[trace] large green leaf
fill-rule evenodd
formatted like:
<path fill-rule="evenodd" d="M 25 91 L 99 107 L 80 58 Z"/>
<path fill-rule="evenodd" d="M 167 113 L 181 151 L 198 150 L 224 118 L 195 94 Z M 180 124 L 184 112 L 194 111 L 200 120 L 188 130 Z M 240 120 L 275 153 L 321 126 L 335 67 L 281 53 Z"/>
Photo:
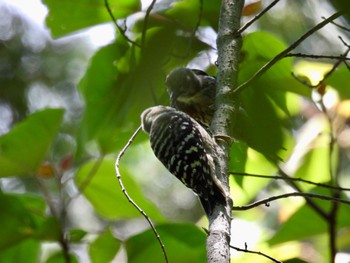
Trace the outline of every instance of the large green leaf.
<path fill-rule="evenodd" d="M 140 217 L 142 216 L 126 198 L 119 185 L 114 168 L 114 160 L 109 160 L 105 159 L 99 165 L 94 162 L 90 162 L 82 166 L 75 177 L 77 185 L 81 186 L 89 182 L 83 191 L 83 193 L 91 203 L 99 214 L 104 217 L 110 219 L 120 219 L 134 217 Z M 156 207 L 145 198 L 136 184 L 126 170 L 121 168 L 121 172 L 123 183 L 129 195 L 141 208 L 155 220 L 160 220 L 163 218 Z"/>
<path fill-rule="evenodd" d="M 27 239 L 23 241 L 16 244 L 5 249 L 1 249 L 0 252 L 0 258 L 2 263 L 11 263 L 18 262 L 35 263 L 40 262 L 39 257 L 40 259 L 40 242 L 37 240 L 31 239 Z"/>
<path fill-rule="evenodd" d="M 252 77 L 258 70 L 286 48 L 288 46 L 275 36 L 269 33 L 260 31 L 246 35 L 244 38 L 242 49 L 242 63 L 240 64 L 239 79 L 241 83 Z M 255 89 L 288 91 L 306 96 L 310 96 L 310 89 L 309 89 L 298 81 L 291 75 L 292 71 L 292 58 L 284 58 L 275 64 L 259 78 L 252 83 Z"/>
<path fill-rule="evenodd" d="M 88 27 L 112 21 L 112 19 L 109 14 L 103 0 L 77 0 L 73 1 L 67 0 L 43 0 L 44 4 L 46 4 L 49 10 L 49 13 L 46 20 L 47 25 L 51 30 L 53 36 L 58 37 Z M 125 17 L 140 10 L 141 5 L 139 0 L 108 0 L 109 4 L 114 16 L 116 19 Z"/>
<path fill-rule="evenodd" d="M 292 141 L 291 136 L 291 129 L 293 125 L 289 119 L 293 115 L 299 112 L 299 99 L 296 94 L 309 95 L 310 91 L 291 76 L 292 67 L 291 58 L 281 60 L 277 63 L 259 78 L 252 82 L 250 86 L 243 90 L 240 96 L 241 111 L 237 112 L 237 118 L 233 133 L 235 138 L 247 144 L 248 146 L 261 153 L 270 161 L 277 163 L 280 159 L 284 159 L 290 151 L 289 147 Z M 240 84 L 252 77 L 260 68 L 271 60 L 276 55 L 285 49 L 286 45 L 273 35 L 265 32 L 256 32 L 247 35 L 244 39 L 242 51 L 242 62 L 240 66 L 239 77 Z M 240 162 L 239 166 L 242 168 L 246 165 Z"/>
<path fill-rule="evenodd" d="M 206 237 L 205 233 L 192 224 L 167 224 L 165 225 L 155 226 L 165 247 L 169 261 L 173 263 L 187 263 L 206 262 L 206 252 L 205 245 Z M 152 263 L 164 262 L 164 257 L 157 239 L 155 236 L 153 231 L 147 229 L 147 231 L 133 237 L 126 241 L 126 247 L 128 258 L 128 262 L 133 263 L 141 263 L 145 262 L 145 259 L 151 259 Z"/>
<path fill-rule="evenodd" d="M 47 109 L 34 113 L 22 122 L 18 124 L 8 133 L 0 137 L 0 177 L 11 176 L 16 176 L 33 175 L 36 171 L 40 163 L 43 161 L 51 143 L 54 139 L 60 127 L 63 115 L 63 110 L 59 109 Z"/>
<path fill-rule="evenodd" d="M 112 261 L 112 260 L 116 255 L 121 245 L 121 242 L 114 237 L 109 229 L 107 229 L 90 245 L 89 252 L 91 260 L 92 263 L 107 263 Z"/>
<path fill-rule="evenodd" d="M 13 246 L 26 239 L 41 236 L 43 227 L 44 227 L 46 220 L 44 216 L 45 210 L 45 202 L 40 198 L 28 195 L 6 195 L 0 192 L 0 215 L 2 227 L 0 229 L 0 250 Z"/>
<path fill-rule="evenodd" d="M 123 38 L 118 38 L 115 43 L 102 48 L 95 54 L 87 71 L 79 85 L 86 103 L 86 109 L 80 130 L 79 145 L 83 146 L 87 140 L 97 139 L 101 150 L 105 153 L 117 151 L 127 139 L 124 134 L 128 134 L 140 124 L 140 115 L 145 108 L 158 104 L 168 104 L 165 82 L 166 74 L 175 63 L 179 63 L 179 59 L 169 59 L 170 53 L 182 55 L 188 47 L 188 38 L 176 37 L 175 28 L 158 26 L 147 30 L 147 36 L 145 42 L 145 48 L 141 49 L 129 46 Z M 194 54 L 193 49 L 199 49 L 200 44 L 192 48 L 191 54 Z"/>
<path fill-rule="evenodd" d="M 300 241 L 301 240 L 310 238 L 312 236 L 325 233 L 329 230 L 329 226 L 330 222 L 326 219 L 322 218 L 312 209 L 308 205 L 304 205 L 296 211 L 288 220 L 281 225 L 277 232 L 269 241 L 270 244 L 273 245 L 289 241 L 294 240 Z M 336 217 L 336 225 L 337 229 L 347 226 L 348 228 L 350 225 L 350 211 L 348 206 L 341 203 Z M 313 199 L 316 204 L 325 212 L 329 212 L 331 207 L 331 202 L 327 201 L 322 201 Z M 313 189 L 313 193 L 317 193 L 323 195 L 329 196 L 329 191 L 324 189 L 316 188 Z M 346 198 L 344 195 L 340 198 Z"/>
<path fill-rule="evenodd" d="M 241 93 L 241 106 L 244 110 L 238 113 L 236 124 L 233 131 L 234 137 L 243 143 L 264 155 L 266 159 L 274 163 L 277 163 L 288 156 L 292 140 L 290 129 L 292 125 L 289 120 L 290 116 L 288 112 L 288 98 L 291 94 L 280 91 L 268 91 L 258 88 L 252 87 Z M 240 154 L 243 159 L 236 159 L 232 165 L 235 171 L 243 172 L 245 169 L 235 169 L 246 167 L 247 157 L 242 156 L 248 153 L 241 150 L 243 149 L 240 145 Z M 233 155 L 238 154 L 233 152 Z"/>

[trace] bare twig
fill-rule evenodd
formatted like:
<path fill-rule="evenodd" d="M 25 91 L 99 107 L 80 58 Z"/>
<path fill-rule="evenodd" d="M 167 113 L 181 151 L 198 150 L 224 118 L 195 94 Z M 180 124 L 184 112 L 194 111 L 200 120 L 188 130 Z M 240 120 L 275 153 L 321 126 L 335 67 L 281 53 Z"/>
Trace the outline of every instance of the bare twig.
<path fill-rule="evenodd" d="M 302 54 L 304 53 L 289 53 L 284 56 L 286 57 L 298 57 L 314 59 L 329 59 L 340 60 L 344 61 L 349 60 L 350 62 L 350 58 L 341 56 L 323 55 L 304 54 Z"/>
<path fill-rule="evenodd" d="M 272 262 L 281 263 L 282 263 L 281 261 L 277 260 L 274 258 L 266 254 L 259 251 L 248 250 L 247 248 L 247 244 L 245 244 L 245 248 L 244 249 L 242 248 L 237 247 L 230 245 L 230 247 L 236 250 L 236 251 L 249 253 L 253 254 L 257 254 L 267 258 L 271 260 Z"/>
<path fill-rule="evenodd" d="M 343 30 L 350 32 L 350 29 L 337 23 L 333 21 L 330 23 L 332 24 Z M 321 18 L 324 19 L 326 18 L 322 16 Z"/>
<path fill-rule="evenodd" d="M 186 52 L 185 57 L 185 58 L 188 57 L 193 41 L 193 40 L 195 37 L 195 35 L 200 25 L 202 19 L 203 11 L 203 0 L 199 0 L 200 5 L 199 10 L 198 19 L 196 24 L 191 33 L 191 35 L 188 43 Z"/>
<path fill-rule="evenodd" d="M 38 183 L 39 187 L 43 194 L 48 205 L 50 211 L 53 216 L 59 220 L 59 234 L 58 241 L 61 247 L 65 263 L 70 263 L 71 259 L 69 253 L 69 245 L 68 241 L 64 232 L 65 227 L 64 226 L 64 220 L 62 220 L 63 216 L 62 218 L 63 213 L 61 214 L 56 208 L 49 191 L 45 185 L 40 177 L 36 176 L 35 177 Z"/>
<path fill-rule="evenodd" d="M 153 0 L 149 6 L 146 11 L 143 25 L 142 32 L 141 47 L 145 47 L 146 35 L 148 23 L 149 16 L 157 0 Z"/>
<path fill-rule="evenodd" d="M 346 188 L 320 183 L 315 182 L 307 180 L 297 177 L 290 177 L 275 175 L 269 175 L 253 174 L 241 172 L 228 172 L 231 174 L 237 176 L 262 178 L 269 179 L 281 180 L 288 181 L 292 181 L 304 183 L 314 185 L 320 187 L 337 190 L 340 191 L 350 191 L 350 188 Z"/>
<path fill-rule="evenodd" d="M 237 33 L 240 34 L 242 33 L 250 26 L 262 16 L 269 10 L 279 2 L 281 0 L 276 0 L 274 1 L 260 12 L 260 13 L 255 16 L 249 21 L 238 30 Z"/>
<path fill-rule="evenodd" d="M 138 47 L 141 47 L 141 45 L 134 41 L 129 38 L 126 34 L 126 30 L 125 30 L 119 26 L 116 19 L 113 14 L 109 4 L 108 0 L 104 0 L 105 6 L 113 22 L 120 33 L 128 42 Z"/>
<path fill-rule="evenodd" d="M 326 73 L 323 78 L 317 85 L 317 86 L 324 82 L 327 78 L 331 76 L 331 75 L 339 66 L 344 60 L 343 58 L 345 58 L 348 54 L 350 52 L 350 48 L 348 45 L 348 49 L 341 55 L 342 58 L 337 61 L 333 66 L 331 70 Z"/>
<path fill-rule="evenodd" d="M 119 168 L 119 164 L 122 157 L 134 139 L 141 129 L 141 126 L 137 128 L 137 129 L 134 133 L 130 138 L 126 145 L 124 147 L 120 152 L 117 157 L 115 165 L 116 175 L 120 186 L 123 193 L 126 197 L 129 202 L 140 212 L 147 221 L 155 235 L 158 241 L 164 256 L 165 262 L 168 263 L 168 257 L 166 252 L 165 247 L 153 223 L 146 213 L 137 205 L 129 195 L 126 190 L 122 181 L 122 180 Z"/>
<path fill-rule="evenodd" d="M 259 78 L 269 69 L 280 60 L 285 57 L 285 55 L 289 53 L 290 51 L 294 49 L 307 38 L 320 29 L 332 21 L 339 17 L 342 13 L 343 12 L 337 12 L 312 28 L 304 34 L 287 48 L 278 54 L 272 59 L 263 66 L 249 79 L 236 88 L 233 92 L 236 93 L 240 92 L 244 89 L 248 87 L 253 81 Z"/>
<path fill-rule="evenodd" d="M 350 205 L 350 201 L 332 197 L 317 194 L 300 192 L 293 192 L 291 193 L 287 193 L 266 198 L 250 204 L 249 205 L 241 206 L 235 206 L 231 209 L 237 211 L 239 211 L 248 210 L 255 207 L 262 205 L 270 206 L 269 205 L 269 203 L 275 200 L 281 199 L 289 197 L 295 197 L 299 196 L 313 198 L 329 201 L 341 203 Z"/>

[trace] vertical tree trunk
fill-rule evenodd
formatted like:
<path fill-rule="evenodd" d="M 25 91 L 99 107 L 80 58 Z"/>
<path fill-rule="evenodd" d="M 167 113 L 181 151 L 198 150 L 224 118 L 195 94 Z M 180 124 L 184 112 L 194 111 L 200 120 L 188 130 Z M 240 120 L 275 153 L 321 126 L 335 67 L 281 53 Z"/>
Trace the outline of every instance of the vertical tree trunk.
<path fill-rule="evenodd" d="M 236 96 L 233 92 L 237 85 L 237 77 L 240 51 L 242 44 L 242 39 L 240 35 L 236 33 L 240 27 L 240 23 L 244 0 L 222 0 L 219 22 L 219 28 L 217 41 L 218 55 L 218 68 L 219 66 L 217 81 L 216 111 L 212 123 L 212 129 L 215 137 L 220 147 L 219 151 L 220 155 L 217 165 L 217 176 L 229 194 L 228 175 L 229 152 L 231 140 L 231 133 L 235 120 L 235 113 L 238 109 Z M 229 246 L 230 242 L 231 210 L 232 203 L 228 203 L 226 207 L 217 206 L 214 211 L 213 215 L 209 218 L 209 234 L 207 240 L 207 259 L 209 263 L 226 263 L 230 262 L 230 250 Z"/>

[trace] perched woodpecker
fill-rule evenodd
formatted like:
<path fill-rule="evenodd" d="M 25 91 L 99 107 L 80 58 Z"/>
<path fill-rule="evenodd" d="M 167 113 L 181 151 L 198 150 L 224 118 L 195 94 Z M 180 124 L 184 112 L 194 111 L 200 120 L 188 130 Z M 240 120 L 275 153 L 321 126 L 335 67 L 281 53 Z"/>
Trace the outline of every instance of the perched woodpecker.
<path fill-rule="evenodd" d="M 198 195 L 205 211 L 208 216 L 212 215 L 214 204 L 219 203 L 226 204 L 226 197 L 224 189 L 216 176 L 215 169 L 215 163 L 217 159 L 217 147 L 215 141 L 199 123 L 185 113 L 177 110 L 171 107 L 163 106 L 156 106 L 147 109 L 141 114 L 142 127 L 144 131 L 150 135 L 150 144 L 156 156 L 170 172 L 180 180 L 185 185 L 191 189 Z"/>
<path fill-rule="evenodd" d="M 216 87 L 216 78 L 208 75 L 203 71 L 195 69 L 183 68 L 176 68 L 170 72 L 166 79 L 166 84 L 170 99 L 171 106 L 188 114 L 198 122 L 204 126 L 209 127 L 215 110 L 214 103 L 215 105 Z"/>

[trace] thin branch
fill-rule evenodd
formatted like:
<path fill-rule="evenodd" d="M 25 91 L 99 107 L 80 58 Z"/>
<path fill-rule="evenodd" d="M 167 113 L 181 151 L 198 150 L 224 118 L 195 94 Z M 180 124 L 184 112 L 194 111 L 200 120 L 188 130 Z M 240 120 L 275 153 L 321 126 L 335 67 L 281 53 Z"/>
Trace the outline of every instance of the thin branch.
<path fill-rule="evenodd" d="M 158 241 L 164 256 L 165 262 L 168 263 L 168 257 L 166 252 L 165 247 L 153 223 L 146 213 L 137 205 L 129 195 L 126 190 L 122 181 L 122 180 L 119 168 L 119 164 L 122 157 L 126 151 L 127 149 L 133 141 L 137 134 L 138 134 L 142 127 L 140 125 L 134 133 L 130 138 L 126 145 L 124 147 L 120 152 L 117 157 L 115 164 L 116 175 L 120 186 L 123 193 L 126 197 L 129 202 L 140 212 L 147 221 L 155 235 Z"/>
<path fill-rule="evenodd" d="M 265 8 L 258 14 L 249 21 L 244 25 L 237 31 L 237 34 L 241 34 L 242 33 L 250 26 L 262 16 L 269 10 L 279 2 L 281 0 L 275 0 L 269 5 Z"/>
<path fill-rule="evenodd" d="M 281 261 L 277 260 L 274 258 L 263 253 L 259 251 L 248 250 L 247 247 L 246 243 L 245 242 L 245 247 L 244 249 L 230 245 L 230 248 L 232 248 L 236 250 L 236 251 L 249 253 L 253 254 L 257 254 L 267 258 L 274 262 L 278 263 L 282 263 Z"/>
<path fill-rule="evenodd" d="M 331 70 L 326 73 L 323 78 L 318 84 L 317 86 L 324 82 L 327 78 L 331 76 L 331 75 L 339 66 L 344 60 L 343 59 L 339 59 L 333 66 Z M 349 51 L 350 53 L 350 48 L 348 45 L 348 49 L 340 56 L 344 58 L 348 55 Z M 341 37 L 340 39 L 342 40 Z"/>
<path fill-rule="evenodd" d="M 186 51 L 184 55 L 180 55 L 172 53 L 170 55 L 174 57 L 182 59 L 186 59 L 189 55 L 191 46 L 192 46 L 193 40 L 195 37 L 195 35 L 200 25 L 202 19 L 203 13 L 203 0 L 199 0 L 199 5 L 200 3 L 199 10 L 198 19 L 195 26 L 191 32 L 191 34 L 189 38 L 188 45 L 187 43 Z"/>
<path fill-rule="evenodd" d="M 113 22 L 120 33 L 127 41 L 128 42 L 136 46 L 141 48 L 141 45 L 136 42 L 132 40 L 125 34 L 126 30 L 125 30 L 119 26 L 116 19 L 113 14 L 109 4 L 108 0 L 104 0 L 105 6 Z"/>
<path fill-rule="evenodd" d="M 315 182 L 303 179 L 299 177 L 288 177 L 276 175 L 269 175 L 253 174 L 241 172 L 228 172 L 232 175 L 252 177 L 270 179 L 280 180 L 289 181 L 294 181 L 309 184 L 314 185 L 320 187 L 337 190 L 340 191 L 350 191 L 350 188 L 346 188 L 320 183 Z"/>
<path fill-rule="evenodd" d="M 58 210 L 59 209 L 56 209 L 53 201 L 49 191 L 45 185 L 42 181 L 40 177 L 36 176 L 35 177 L 38 183 L 39 187 L 43 194 L 48 205 L 50 211 L 53 216 L 59 220 L 59 233 L 58 242 L 60 244 L 63 254 L 65 263 L 70 263 L 71 259 L 69 253 L 69 244 L 65 236 L 63 224 L 64 224 L 64 220 L 60 220 L 61 219 L 61 215 Z"/>
<path fill-rule="evenodd" d="M 307 38 L 320 29 L 332 21 L 339 17 L 342 13 L 343 12 L 337 12 L 331 16 L 315 26 L 308 31 L 304 34 L 287 48 L 278 54 L 272 59 L 263 66 L 249 79 L 236 88 L 233 92 L 236 93 L 240 92 L 244 89 L 248 87 L 253 81 L 259 78 L 269 69 L 280 60 L 285 57 L 285 55 L 289 53 L 290 51 L 294 49 Z"/>
<path fill-rule="evenodd" d="M 329 201 L 341 203 L 350 205 L 350 201 L 332 197 L 316 194 L 300 192 L 291 192 L 293 193 L 288 193 L 270 197 L 268 198 L 263 199 L 245 206 L 233 206 L 232 210 L 239 211 L 249 210 L 250 209 L 258 206 L 263 205 L 269 206 L 269 203 L 275 200 L 281 199 L 289 197 L 295 197 L 299 196 L 313 198 Z"/>
<path fill-rule="evenodd" d="M 345 61 L 349 60 L 350 62 L 350 58 L 341 56 L 323 55 L 314 55 L 310 54 L 296 53 L 289 53 L 284 56 L 286 57 L 298 57 L 314 59 L 332 59 Z"/>
<path fill-rule="evenodd" d="M 350 32 L 350 29 L 337 23 L 333 21 L 330 23 L 332 24 L 343 30 Z M 322 16 L 321 18 L 324 19 L 326 18 Z"/>
<path fill-rule="evenodd" d="M 149 6 L 146 11 L 143 25 L 142 32 L 141 47 L 145 47 L 146 35 L 147 28 L 148 24 L 148 20 L 150 13 L 152 10 L 157 0 L 153 0 Z"/>

